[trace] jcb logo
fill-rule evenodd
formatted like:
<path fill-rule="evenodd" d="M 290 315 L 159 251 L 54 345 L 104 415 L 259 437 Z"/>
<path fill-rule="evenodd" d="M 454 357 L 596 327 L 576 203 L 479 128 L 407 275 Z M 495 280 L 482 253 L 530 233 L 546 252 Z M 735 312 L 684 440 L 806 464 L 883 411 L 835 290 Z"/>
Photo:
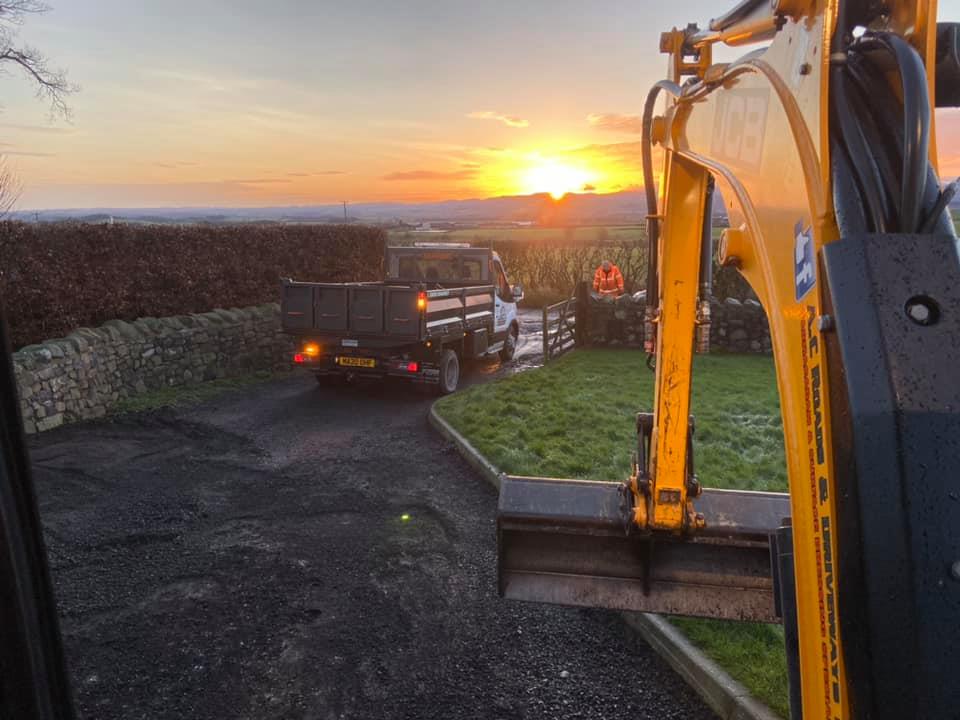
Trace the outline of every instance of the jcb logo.
<path fill-rule="evenodd" d="M 758 167 L 762 158 L 769 93 L 767 89 L 735 89 L 720 93 L 718 98 L 717 122 L 715 122 L 711 146 L 712 155 L 750 167 Z"/>
<path fill-rule="evenodd" d="M 804 230 L 802 223 L 797 222 L 794 229 L 794 259 L 796 300 L 800 301 L 816 284 L 816 279 L 814 263 L 814 250 L 812 230 L 809 226 Z"/>

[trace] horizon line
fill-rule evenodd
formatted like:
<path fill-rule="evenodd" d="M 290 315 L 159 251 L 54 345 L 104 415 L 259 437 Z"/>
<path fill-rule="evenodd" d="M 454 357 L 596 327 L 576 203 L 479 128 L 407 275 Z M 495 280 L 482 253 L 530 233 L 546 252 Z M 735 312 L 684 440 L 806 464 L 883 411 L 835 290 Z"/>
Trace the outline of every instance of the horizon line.
<path fill-rule="evenodd" d="M 243 205 L 180 205 L 94 206 L 13 208 L 7 214 L 14 215 L 25 213 L 58 212 L 91 212 L 112 210 L 165 211 L 210 209 L 221 210 L 266 210 L 322 208 L 342 208 L 343 201 L 327 201 L 311 204 Z M 499 195 L 484 197 L 473 197 L 438 200 L 404 201 L 400 200 L 377 200 L 346 201 L 347 208 L 360 206 L 385 205 L 405 206 L 428 205 L 438 205 L 510 199 L 550 198 L 554 203 L 560 203 L 570 197 L 605 197 L 628 194 L 643 194 L 642 187 L 609 192 L 572 192 L 564 194 L 561 198 L 555 199 L 547 192 L 512 195 Z"/>

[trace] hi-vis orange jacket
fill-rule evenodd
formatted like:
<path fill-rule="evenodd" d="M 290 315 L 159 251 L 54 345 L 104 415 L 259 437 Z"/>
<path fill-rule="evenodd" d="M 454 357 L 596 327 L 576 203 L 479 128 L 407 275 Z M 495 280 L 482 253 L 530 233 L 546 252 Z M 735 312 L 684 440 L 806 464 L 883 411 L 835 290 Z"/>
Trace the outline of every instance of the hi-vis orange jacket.
<path fill-rule="evenodd" d="M 594 291 L 604 293 L 608 293 L 619 295 L 623 293 L 624 289 L 624 280 L 621 272 L 617 266 L 612 264 L 609 273 L 604 272 L 602 265 L 596 269 L 594 277 L 593 286 Z M 611 291 L 616 291 L 615 293 L 611 293 Z"/>

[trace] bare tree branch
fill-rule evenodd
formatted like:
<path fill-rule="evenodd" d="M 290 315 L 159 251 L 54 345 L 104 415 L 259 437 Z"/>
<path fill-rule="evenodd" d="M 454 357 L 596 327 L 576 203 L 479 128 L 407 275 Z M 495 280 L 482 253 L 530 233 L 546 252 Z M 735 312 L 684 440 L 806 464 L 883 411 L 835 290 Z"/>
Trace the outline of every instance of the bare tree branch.
<path fill-rule="evenodd" d="M 46 12 L 50 10 L 50 6 L 40 0 L 3 0 L 0 3 L 0 17 L 4 18 L 5 22 L 10 23 L 21 24 L 25 16 L 29 14 L 37 14 Z"/>
<path fill-rule="evenodd" d="M 8 74 L 6 67 L 19 68 L 35 88 L 37 96 L 49 102 L 51 114 L 69 120 L 71 115 L 70 108 L 66 101 L 67 96 L 79 89 L 70 83 L 64 70 L 51 67 L 47 59 L 38 49 L 19 43 L 19 30 L 27 16 L 47 12 L 51 8 L 41 0 L 0 0 L 0 74 Z M 18 199 L 22 190 L 21 185 L 4 158 L 0 155 L 0 220 L 5 217 Z"/>
<path fill-rule="evenodd" d="M 18 45 L 18 31 L 27 16 L 46 12 L 51 8 L 40 0 L 0 0 L 0 72 L 4 65 L 11 65 L 19 68 L 36 88 L 37 96 L 49 102 L 52 115 L 70 119 L 71 113 L 66 97 L 79 88 L 68 81 L 66 71 L 50 67 L 48 60 L 40 51 L 27 45 Z"/>
<path fill-rule="evenodd" d="M 68 82 L 65 71 L 58 69 L 50 69 L 45 58 L 37 49 L 27 46 L 18 49 L 10 48 L 0 48 L 0 63 L 7 62 L 17 65 L 31 81 L 35 84 L 37 96 L 48 101 L 53 115 L 57 115 L 69 120 L 71 116 L 71 110 L 66 101 L 66 96 L 78 89 Z"/>
<path fill-rule="evenodd" d="M 0 220 L 4 219 L 20 196 L 21 190 L 20 184 L 13 172 L 11 171 L 4 158 L 0 156 Z"/>

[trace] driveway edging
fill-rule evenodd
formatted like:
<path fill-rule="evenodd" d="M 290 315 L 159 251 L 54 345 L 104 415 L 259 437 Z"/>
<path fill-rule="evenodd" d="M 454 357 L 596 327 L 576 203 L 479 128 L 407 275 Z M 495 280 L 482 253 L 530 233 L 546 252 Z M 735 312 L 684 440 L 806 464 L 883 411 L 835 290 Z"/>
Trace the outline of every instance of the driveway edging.
<path fill-rule="evenodd" d="M 749 691 L 711 660 L 663 617 L 653 613 L 620 612 L 627 625 L 647 642 L 697 693 L 723 720 L 781 720 L 780 716 L 751 695 Z M 453 443 L 460 455 L 488 482 L 499 490 L 501 472 L 465 438 L 437 413 L 435 402 L 430 409 L 427 421 L 442 436 Z"/>
<path fill-rule="evenodd" d="M 429 423 L 438 433 L 453 443 L 462 457 L 488 482 L 499 490 L 500 486 L 500 471 L 488 460 L 464 437 L 436 412 L 436 403 L 432 403 L 428 417 Z"/>

